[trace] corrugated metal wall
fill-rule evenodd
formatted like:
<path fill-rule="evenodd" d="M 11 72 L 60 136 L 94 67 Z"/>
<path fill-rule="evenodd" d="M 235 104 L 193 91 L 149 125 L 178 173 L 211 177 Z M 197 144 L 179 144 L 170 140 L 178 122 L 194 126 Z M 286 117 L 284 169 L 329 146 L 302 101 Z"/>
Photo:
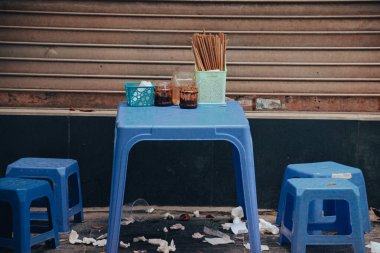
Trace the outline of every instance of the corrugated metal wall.
<path fill-rule="evenodd" d="M 175 70 L 193 70 L 193 58 L 190 46 L 191 34 L 202 30 L 227 33 L 229 38 L 227 95 L 244 102 L 247 110 L 253 110 L 256 97 L 281 99 L 284 110 L 344 111 L 380 111 L 380 2 L 368 0 L 310 1 L 301 0 L 273 1 L 207 1 L 203 0 L 146 2 L 76 1 L 9 1 L 0 1 L 0 106 L 115 108 L 119 101 L 123 99 L 123 83 L 127 80 L 151 79 L 156 80 L 168 79 Z"/>

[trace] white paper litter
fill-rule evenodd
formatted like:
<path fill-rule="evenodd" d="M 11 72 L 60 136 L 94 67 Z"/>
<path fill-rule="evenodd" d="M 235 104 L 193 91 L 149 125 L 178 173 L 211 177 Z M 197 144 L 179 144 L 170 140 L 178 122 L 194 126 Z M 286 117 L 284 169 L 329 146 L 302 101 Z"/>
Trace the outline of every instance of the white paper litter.
<path fill-rule="evenodd" d="M 121 225 L 126 225 L 124 226 L 131 224 L 135 222 L 136 221 L 132 218 L 126 218 L 121 221 Z"/>
<path fill-rule="evenodd" d="M 84 238 L 82 240 L 83 244 L 87 244 L 87 245 L 95 243 L 97 241 L 93 238 L 82 237 Z"/>
<path fill-rule="evenodd" d="M 206 236 L 198 232 L 194 233 L 192 236 L 192 238 L 197 239 L 204 238 L 202 237 Z"/>
<path fill-rule="evenodd" d="M 148 213 L 153 213 L 155 209 L 154 208 L 150 208 L 145 211 Z"/>
<path fill-rule="evenodd" d="M 93 243 L 93 246 L 103 247 L 104 246 L 107 244 L 107 239 L 103 239 L 101 240 L 97 240 L 97 241 Z"/>
<path fill-rule="evenodd" d="M 193 212 L 194 217 L 198 217 L 196 218 L 200 217 L 200 212 L 197 210 Z"/>
<path fill-rule="evenodd" d="M 159 245 L 159 247 L 157 249 L 158 252 L 169 253 L 171 251 L 176 251 L 176 248 L 174 244 L 174 240 L 172 240 L 170 245 L 167 244 L 169 243 L 165 240 L 161 239 L 150 239 L 149 238 L 148 243 L 154 245 Z"/>
<path fill-rule="evenodd" d="M 269 251 L 269 247 L 266 245 L 261 245 L 261 251 Z M 250 250 L 250 243 L 245 243 L 247 244 L 243 244 L 245 248 L 245 249 Z"/>
<path fill-rule="evenodd" d="M 169 219 L 170 220 L 174 219 L 174 215 L 173 215 L 169 213 L 166 213 L 162 216 L 164 216 L 164 219 Z"/>
<path fill-rule="evenodd" d="M 71 230 L 69 237 L 69 240 L 70 244 L 82 243 L 82 240 L 77 239 L 79 238 L 79 234 L 74 230 Z"/>
<path fill-rule="evenodd" d="M 133 242 L 138 242 L 143 241 L 141 242 L 145 242 L 148 240 L 144 237 L 146 236 L 141 236 L 139 237 L 135 237 L 133 238 Z"/>
<path fill-rule="evenodd" d="M 235 235 L 248 233 L 248 230 L 246 226 L 246 223 L 241 223 L 237 224 L 233 224 L 231 227 L 232 232 L 235 234 Z"/>
<path fill-rule="evenodd" d="M 239 224 L 243 222 L 242 221 L 240 217 L 236 217 L 233 219 L 233 223 L 235 224 Z"/>
<path fill-rule="evenodd" d="M 260 218 L 259 221 L 259 229 L 261 233 L 273 233 L 271 234 L 275 235 L 279 233 L 279 228 L 267 221 L 264 221 L 266 220 Z"/>
<path fill-rule="evenodd" d="M 106 233 L 104 234 L 103 234 L 96 238 L 96 240 L 99 240 L 107 238 L 107 233 Z"/>
<path fill-rule="evenodd" d="M 233 224 L 234 223 L 224 223 L 223 225 L 222 223 L 222 228 L 225 230 L 230 230 L 230 229 Z"/>
<path fill-rule="evenodd" d="M 241 206 L 239 206 L 237 207 L 232 209 L 231 212 L 232 217 L 236 218 L 235 217 L 243 218 L 244 216 L 244 212 Z"/>
<path fill-rule="evenodd" d="M 161 243 L 161 241 L 165 241 L 166 240 L 158 239 L 148 239 L 148 243 L 154 245 L 160 245 Z"/>
<path fill-rule="evenodd" d="M 130 247 L 130 243 L 127 243 L 127 244 L 122 241 L 120 241 L 120 245 L 119 243 L 120 248 L 129 248 Z"/>
<path fill-rule="evenodd" d="M 218 230 L 215 230 L 208 227 L 204 226 L 203 232 L 206 234 L 222 238 L 229 240 L 230 240 L 230 236 Z"/>
<path fill-rule="evenodd" d="M 225 244 L 234 243 L 234 241 L 230 239 L 224 238 L 205 238 L 205 241 L 213 245 L 218 245 Z"/>
<path fill-rule="evenodd" d="M 371 242 L 367 245 L 366 246 L 366 247 L 371 249 L 371 253 L 380 253 L 380 243 L 372 241 L 369 241 Z"/>
<path fill-rule="evenodd" d="M 168 231 L 167 227 L 164 227 L 163 230 L 163 232 L 167 233 Z"/>
<path fill-rule="evenodd" d="M 175 230 L 185 230 L 185 228 L 182 224 L 178 223 L 173 225 L 170 227 L 170 229 Z"/>

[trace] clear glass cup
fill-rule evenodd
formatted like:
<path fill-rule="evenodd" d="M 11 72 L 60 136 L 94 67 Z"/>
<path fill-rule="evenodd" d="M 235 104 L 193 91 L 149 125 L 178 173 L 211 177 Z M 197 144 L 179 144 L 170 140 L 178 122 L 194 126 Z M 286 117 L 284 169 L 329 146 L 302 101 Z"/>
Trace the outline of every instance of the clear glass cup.
<path fill-rule="evenodd" d="M 173 98 L 172 100 L 174 105 L 179 105 L 180 99 L 180 91 L 181 87 L 186 86 L 195 86 L 194 77 L 194 72 L 190 72 L 181 71 L 177 72 L 174 72 L 172 79 L 173 89 Z"/>
<path fill-rule="evenodd" d="M 193 109 L 197 108 L 198 92 L 198 91 L 197 87 L 193 86 L 185 86 L 180 88 L 180 101 L 179 105 L 181 109 Z"/>
<path fill-rule="evenodd" d="M 173 104 L 172 101 L 172 85 L 168 82 L 159 82 L 155 85 L 155 89 L 154 102 L 155 106 L 169 106 Z"/>
<path fill-rule="evenodd" d="M 132 202 L 128 203 L 123 206 L 122 217 L 122 219 L 127 220 L 134 220 L 140 222 L 144 221 L 148 218 L 149 214 L 147 211 L 150 207 L 149 203 L 145 200 L 140 198 Z"/>

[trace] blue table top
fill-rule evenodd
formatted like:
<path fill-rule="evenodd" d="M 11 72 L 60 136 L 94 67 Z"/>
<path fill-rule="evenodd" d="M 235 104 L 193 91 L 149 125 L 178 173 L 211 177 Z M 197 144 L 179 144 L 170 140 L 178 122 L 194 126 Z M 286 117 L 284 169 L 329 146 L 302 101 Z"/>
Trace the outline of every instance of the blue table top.
<path fill-rule="evenodd" d="M 204 128 L 217 127 L 245 127 L 249 125 L 243 110 L 239 103 L 231 101 L 226 103 L 226 106 L 208 105 L 199 105 L 197 109 L 180 109 L 179 106 L 161 107 L 151 106 L 153 107 L 128 107 L 124 101 L 119 105 L 116 124 L 118 128 L 133 127 L 157 127 L 170 128 L 175 127 L 179 128 L 184 127 Z"/>

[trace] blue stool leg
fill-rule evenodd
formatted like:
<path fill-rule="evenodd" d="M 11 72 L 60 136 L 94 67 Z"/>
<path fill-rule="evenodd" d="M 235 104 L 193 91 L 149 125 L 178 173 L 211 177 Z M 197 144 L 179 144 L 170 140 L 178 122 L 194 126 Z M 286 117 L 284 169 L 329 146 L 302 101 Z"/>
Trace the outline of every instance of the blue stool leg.
<path fill-rule="evenodd" d="M 118 251 L 119 243 L 119 238 L 121 218 L 125 187 L 126 182 L 127 168 L 128 158 L 129 152 L 132 147 L 133 143 L 128 143 L 127 145 L 123 146 L 125 136 L 121 136 L 117 138 L 117 142 L 115 144 L 114 159 L 113 163 L 111 192 L 110 209 L 108 227 L 108 234 L 106 250 L 107 253 L 115 253 Z"/>
<path fill-rule="evenodd" d="M 241 174 L 241 168 L 239 152 L 236 146 L 232 145 L 233 152 L 233 156 L 234 168 L 235 178 L 237 193 L 238 201 L 238 205 L 242 207 L 244 211 L 245 215 L 247 213 L 246 210 L 244 200 L 244 195 L 242 179 Z"/>
<path fill-rule="evenodd" d="M 360 176 L 353 178 L 352 177 L 352 182 L 359 187 L 360 196 L 362 213 L 363 216 L 364 232 L 370 232 L 371 230 L 371 224 L 369 216 L 369 212 L 368 203 L 365 185 L 365 182 L 363 174 L 360 175 Z"/>
<path fill-rule="evenodd" d="M 276 222 L 276 224 L 279 225 L 281 224 L 281 220 L 282 214 L 284 210 L 286 194 L 286 188 L 287 180 L 292 178 L 294 177 L 293 173 L 289 172 L 291 171 L 287 169 L 285 169 L 285 171 L 282 182 L 281 187 L 280 196 L 278 204 Z"/>
<path fill-rule="evenodd" d="M 363 220 L 365 221 L 360 220 L 363 219 L 362 208 L 361 210 L 360 204 L 359 197 L 357 197 L 357 201 L 349 201 L 350 215 L 350 219 L 352 226 L 352 233 L 354 253 L 362 253 L 366 252 L 365 245 L 364 232 L 363 227 L 363 223 L 367 221 Z"/>
<path fill-rule="evenodd" d="M 288 179 L 286 170 L 285 173 L 283 177 L 281 186 L 279 202 L 278 201 L 277 215 L 276 220 L 276 224 L 279 225 L 281 224 L 281 221 L 284 210 L 285 201 L 286 195 L 285 190 L 286 192 L 286 184 Z"/>
<path fill-rule="evenodd" d="M 54 238 L 48 242 L 49 246 L 50 246 L 53 248 L 59 247 L 60 244 L 59 239 L 58 229 L 57 218 L 57 212 L 54 198 L 52 194 L 49 194 L 47 197 L 48 201 L 47 205 L 49 222 L 51 226 L 51 227 L 54 231 Z"/>
<path fill-rule="evenodd" d="M 18 242 L 15 249 L 15 252 L 20 253 L 29 253 L 31 252 L 30 231 L 30 203 L 23 201 L 18 204 L 17 210 L 16 210 L 12 213 L 17 216 L 17 219 L 15 219 L 14 230 L 13 228 L 14 234 L 14 239 Z"/>
<path fill-rule="evenodd" d="M 57 209 L 58 217 L 61 217 L 58 223 L 59 231 L 62 232 L 68 232 L 70 231 L 69 212 L 69 205 L 68 186 L 66 178 L 67 177 L 61 176 L 59 180 L 60 180 L 61 187 L 57 187 L 55 190 L 57 191 L 56 195 L 58 196 L 58 200 L 60 199 L 63 201 L 56 201 L 56 205 Z"/>
<path fill-rule="evenodd" d="M 293 220 L 294 223 L 292 231 L 293 237 L 292 235 L 291 246 L 291 253 L 305 253 L 306 251 L 306 244 L 305 239 L 307 235 L 308 231 L 307 233 L 308 216 L 302 218 L 302 216 L 305 212 L 308 213 L 309 205 L 309 201 L 302 199 L 302 196 L 297 196 L 294 200 L 294 210 L 293 214 L 295 218 Z"/>
<path fill-rule="evenodd" d="M 284 211 L 282 212 L 280 234 L 280 239 L 279 241 L 281 245 L 284 244 L 289 244 L 290 240 L 283 234 L 283 230 L 287 232 L 292 230 L 293 228 L 293 221 L 294 201 L 294 196 L 293 196 L 289 193 L 287 193 L 287 188 L 285 184 L 285 191 L 284 195 L 285 201 Z"/>
<path fill-rule="evenodd" d="M 70 196 L 70 198 L 75 198 L 77 201 L 77 205 L 81 205 L 80 206 L 81 211 L 74 215 L 74 221 L 77 222 L 84 222 L 84 218 L 82 202 L 82 197 L 81 188 L 80 177 L 79 173 L 75 173 L 76 180 L 74 181 L 76 182 L 73 193 L 74 195 L 75 196 Z"/>

